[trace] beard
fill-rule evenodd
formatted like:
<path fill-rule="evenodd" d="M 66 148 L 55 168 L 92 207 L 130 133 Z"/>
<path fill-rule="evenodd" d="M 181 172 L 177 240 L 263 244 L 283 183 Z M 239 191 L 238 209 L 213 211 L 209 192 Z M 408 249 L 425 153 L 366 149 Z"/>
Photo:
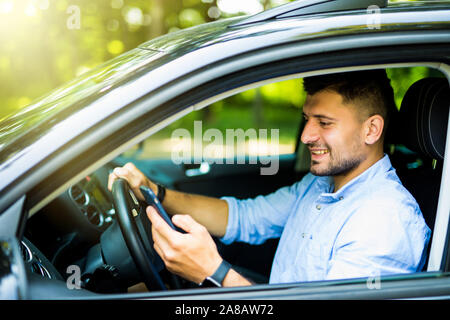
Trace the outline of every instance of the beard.
<path fill-rule="evenodd" d="M 329 150 L 328 155 L 329 158 L 326 166 L 320 166 L 320 162 L 312 160 L 311 162 L 310 171 L 313 175 L 320 176 L 335 176 L 344 175 L 350 172 L 359 166 L 366 158 L 366 156 L 360 152 L 361 148 L 361 145 L 355 141 L 347 155 L 333 151 L 334 150 L 326 146 L 327 150 Z"/>
<path fill-rule="evenodd" d="M 365 159 L 361 157 L 357 157 L 359 158 L 341 159 L 338 161 L 330 161 L 327 167 L 322 169 L 320 168 L 314 168 L 314 164 L 319 164 L 312 160 L 310 172 L 314 175 L 319 176 L 337 176 L 346 174 L 354 169 L 359 166 L 359 164 Z"/>

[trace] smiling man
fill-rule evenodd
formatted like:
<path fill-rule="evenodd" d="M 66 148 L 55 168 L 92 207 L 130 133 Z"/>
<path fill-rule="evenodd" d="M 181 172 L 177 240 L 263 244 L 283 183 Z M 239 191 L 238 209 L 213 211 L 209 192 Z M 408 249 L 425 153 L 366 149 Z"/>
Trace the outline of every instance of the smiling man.
<path fill-rule="evenodd" d="M 152 225 L 154 246 L 169 270 L 189 280 L 199 283 L 211 282 L 223 286 L 250 285 L 251 281 L 243 277 L 221 258 L 210 234 L 217 236 L 226 244 L 236 241 L 259 244 L 270 238 L 280 237 L 270 276 L 270 283 L 292 282 L 359 277 L 420 271 L 424 263 L 430 230 L 426 225 L 417 202 L 402 185 L 383 150 L 383 140 L 391 113 L 396 111 L 391 86 L 384 70 L 341 73 L 308 78 L 303 81 L 308 95 L 302 110 L 306 123 L 300 139 L 309 148 L 311 156 L 310 171 L 302 180 L 268 195 L 240 201 L 230 196 L 218 199 L 166 190 L 163 204 L 172 216 L 174 224 L 188 232 L 184 234 L 172 230 L 150 206 L 146 210 Z M 110 186 L 117 177 L 124 177 L 140 198 L 139 185 L 147 185 L 156 191 L 158 187 L 130 163 L 121 168 L 116 168 L 110 177 Z"/>
<path fill-rule="evenodd" d="M 395 107 L 393 103 L 392 90 L 386 77 L 380 77 L 380 72 L 373 72 L 371 77 L 375 76 L 379 77 L 365 83 L 358 80 L 355 73 L 333 75 L 305 81 L 305 90 L 309 93 L 303 108 L 303 114 L 307 124 L 303 131 L 301 141 L 309 147 L 311 154 L 311 165 L 310 170 L 313 175 L 333 177 L 336 191 L 346 183 L 363 172 L 383 157 L 383 137 L 387 122 Z M 379 87 L 373 85 L 377 78 Z M 373 86 L 371 91 L 369 86 Z"/>

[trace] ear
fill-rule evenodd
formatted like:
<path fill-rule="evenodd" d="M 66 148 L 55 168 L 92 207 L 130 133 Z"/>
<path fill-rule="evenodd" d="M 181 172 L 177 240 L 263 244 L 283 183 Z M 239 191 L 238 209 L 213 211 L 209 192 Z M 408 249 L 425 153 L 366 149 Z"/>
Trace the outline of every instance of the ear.
<path fill-rule="evenodd" d="M 364 139 L 365 137 L 365 143 L 369 145 L 373 145 L 374 144 L 381 139 L 381 138 L 383 131 L 384 125 L 384 121 L 383 117 L 377 114 L 370 117 L 364 122 L 365 134 Z"/>

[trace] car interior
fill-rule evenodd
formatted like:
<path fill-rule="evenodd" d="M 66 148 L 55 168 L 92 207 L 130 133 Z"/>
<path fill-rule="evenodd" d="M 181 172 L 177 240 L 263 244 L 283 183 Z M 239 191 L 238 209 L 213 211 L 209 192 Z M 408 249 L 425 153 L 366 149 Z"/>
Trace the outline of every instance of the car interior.
<path fill-rule="evenodd" d="M 390 144 L 397 146 L 390 156 L 392 164 L 403 184 L 415 198 L 420 207 L 426 223 L 432 231 L 435 223 L 441 179 L 447 132 L 449 110 L 448 105 L 449 97 L 449 85 L 446 78 L 431 77 L 416 81 L 407 91 L 402 101 L 398 116 L 392 127 Z M 425 264 L 426 269 L 431 247 L 431 242 L 428 246 L 427 260 Z M 414 153 L 401 151 L 401 146 L 405 146 Z M 420 160 L 420 165 L 416 162 Z"/>
<path fill-rule="evenodd" d="M 108 175 L 116 167 L 132 162 L 149 178 L 172 189 L 215 197 L 232 196 L 242 199 L 270 193 L 283 186 L 290 185 L 301 179 L 308 171 L 308 154 L 299 141 L 303 123 L 300 106 L 288 108 L 284 117 L 282 111 L 275 111 L 277 121 L 269 124 L 274 128 L 289 128 L 289 134 L 280 141 L 286 144 L 286 148 L 278 150 L 279 168 L 275 175 L 260 175 L 263 163 L 252 164 L 248 161 L 252 153 L 246 150 L 244 155 L 245 163 L 212 161 L 188 161 L 177 165 L 170 159 L 170 135 L 179 126 L 191 126 L 197 120 L 211 121 L 210 128 L 222 122 L 231 123 L 231 119 L 217 119 L 224 104 L 219 102 L 188 115 L 140 143 L 96 170 L 66 190 L 28 219 L 22 243 L 22 252 L 29 276 L 70 281 L 73 274 L 71 266 L 79 266 L 82 287 L 94 293 L 126 293 L 133 286 L 143 281 L 141 273 L 128 249 L 117 221 L 117 213 L 112 194 L 107 188 Z M 426 75 L 409 79 L 408 88 L 399 101 L 399 111 L 391 121 L 386 137 L 386 151 L 403 184 L 418 201 L 427 225 L 433 230 L 436 217 L 447 132 L 449 91 L 448 81 L 443 74 L 431 69 Z M 260 245 L 237 243 L 225 245 L 215 238 L 220 254 L 238 271 L 258 284 L 268 283 L 272 262 L 279 239 L 271 239 Z M 199 286 L 169 273 L 156 255 L 150 254 L 150 258 L 166 289 L 195 288 Z M 240 117 L 250 117 L 261 126 L 268 123 L 257 120 L 265 117 L 264 111 L 258 115 L 258 108 L 249 104 L 247 114 L 240 113 L 239 106 L 234 109 L 233 124 L 238 129 Z M 261 98 L 261 91 L 253 89 L 228 98 L 233 103 L 246 96 L 251 102 Z M 151 228 L 141 212 L 146 205 L 141 202 L 136 206 L 138 223 L 138 228 Z M 142 240 L 147 248 L 151 247 L 151 239 L 145 237 L 141 231 Z M 159 290 L 158 286 L 144 281 L 148 290 Z M 295 79 L 295 85 L 301 85 L 300 79 Z M 274 87 L 267 87 L 260 90 L 268 90 Z M 431 243 L 427 246 L 430 252 Z M 428 267 L 426 262 L 423 271 Z"/>

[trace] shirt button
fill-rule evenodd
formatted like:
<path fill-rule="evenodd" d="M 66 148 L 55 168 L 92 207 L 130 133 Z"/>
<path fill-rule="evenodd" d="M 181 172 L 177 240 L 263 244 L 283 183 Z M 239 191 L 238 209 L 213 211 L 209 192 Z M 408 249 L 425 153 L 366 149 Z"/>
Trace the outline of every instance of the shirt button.
<path fill-rule="evenodd" d="M 340 195 L 339 200 L 343 200 L 344 198 L 345 197 L 341 196 Z"/>
<path fill-rule="evenodd" d="M 319 205 L 316 205 L 316 209 L 319 210 L 321 210 L 321 205 L 317 204 Z"/>

